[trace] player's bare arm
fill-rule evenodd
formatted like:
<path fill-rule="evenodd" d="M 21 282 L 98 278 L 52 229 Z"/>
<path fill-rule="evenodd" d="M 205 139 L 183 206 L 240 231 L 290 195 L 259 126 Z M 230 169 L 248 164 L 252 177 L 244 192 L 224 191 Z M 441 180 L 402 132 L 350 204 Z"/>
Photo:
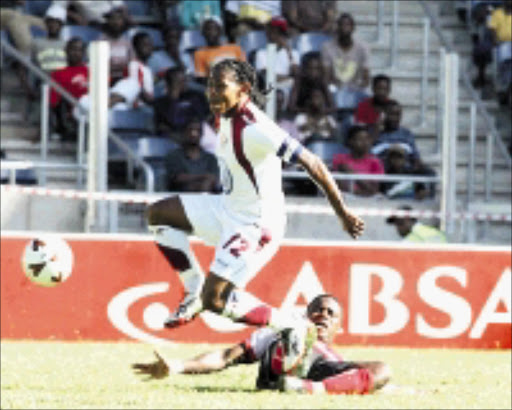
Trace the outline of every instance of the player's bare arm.
<path fill-rule="evenodd" d="M 341 193 L 332 175 L 323 161 L 317 156 L 304 147 L 298 157 L 298 162 L 308 173 L 311 178 L 323 191 L 326 195 L 331 205 L 340 219 L 345 230 L 355 239 L 363 233 L 364 229 L 364 221 L 356 215 L 346 206 Z"/>
<path fill-rule="evenodd" d="M 137 374 L 146 375 L 151 379 L 161 379 L 166 377 L 170 374 L 202 374 L 210 373 L 222 370 L 235 363 L 244 353 L 243 347 L 239 344 L 227 348 L 201 354 L 191 359 L 183 360 L 168 358 L 162 353 L 154 352 L 157 360 L 147 363 L 135 363 L 131 366 Z"/>

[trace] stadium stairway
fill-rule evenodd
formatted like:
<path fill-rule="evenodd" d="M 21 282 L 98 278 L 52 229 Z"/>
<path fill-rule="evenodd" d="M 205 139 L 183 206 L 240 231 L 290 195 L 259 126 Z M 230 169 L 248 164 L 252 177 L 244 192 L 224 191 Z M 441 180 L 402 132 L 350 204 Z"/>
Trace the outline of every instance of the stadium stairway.
<path fill-rule="evenodd" d="M 338 1 L 338 11 L 353 13 L 356 21 L 355 37 L 367 42 L 371 51 L 370 66 L 372 75 L 383 73 L 390 75 L 393 80 L 392 96 L 403 104 L 403 125 L 410 128 L 415 133 L 420 151 L 426 161 L 440 174 L 441 170 L 440 154 L 436 152 L 436 109 L 440 45 L 436 33 L 431 29 L 426 122 L 420 126 L 419 121 L 421 107 L 420 103 L 423 25 L 424 11 L 418 1 L 400 1 L 399 50 L 397 68 L 389 68 L 389 43 L 391 32 L 391 2 L 384 2 L 384 26 L 381 40 L 376 42 L 377 27 L 376 23 L 377 1 Z M 30 141 L 39 135 L 39 126 L 28 124 L 24 117 L 25 102 L 14 73 L 4 65 L 1 75 L 2 84 L 1 107 L 1 148 L 5 150 L 9 159 L 39 160 L 40 156 L 40 144 Z M 491 203 L 484 203 L 485 181 L 485 124 L 479 116 L 477 123 L 476 170 L 475 203 L 472 207 L 473 211 L 490 211 L 509 212 L 511 201 L 511 174 L 500 154 L 495 149 Z M 444 1 L 428 1 L 434 12 L 439 16 L 444 34 L 454 43 L 461 58 L 460 67 L 465 70 L 471 69 L 471 45 L 469 35 L 464 24 L 459 21 L 454 11 Z M 289 218 L 287 237 L 330 239 L 340 239 L 346 237 L 340 232 L 334 216 L 291 214 Z M 457 196 L 462 210 L 467 190 L 466 180 L 468 157 L 469 96 L 462 84 L 459 89 L 459 116 L 457 162 Z M 467 225 L 461 225 L 452 237 L 452 241 L 464 241 L 468 235 L 473 242 L 495 244 L 511 244 L 510 224 L 496 223 L 477 223 L 470 235 L 465 232 Z M 119 232 L 147 232 L 143 218 L 143 207 L 121 205 L 119 211 Z M 367 231 L 362 240 L 398 240 L 396 233 L 381 217 L 367 217 Z M 74 162 L 76 155 L 74 144 L 51 141 L 49 145 L 49 160 L 57 162 Z M 52 173 L 47 171 L 47 183 L 49 187 L 76 188 L 76 177 L 73 171 Z M 328 205 L 324 197 L 289 197 L 288 202 L 297 204 Z M 363 208 L 375 208 L 376 199 L 360 198 L 348 195 L 350 205 Z M 491 115 L 496 116 L 498 128 L 503 115 L 495 100 L 485 100 L 485 104 Z M 415 209 L 439 210 L 439 203 L 438 199 L 414 204 Z M 379 209 L 392 209 L 399 205 L 398 201 L 379 199 Z M 60 224 L 57 230 L 80 231 L 80 226 L 72 222 Z M 32 221 L 32 228 L 38 229 L 37 223 Z M 510 127 L 506 135 L 510 138 Z"/>

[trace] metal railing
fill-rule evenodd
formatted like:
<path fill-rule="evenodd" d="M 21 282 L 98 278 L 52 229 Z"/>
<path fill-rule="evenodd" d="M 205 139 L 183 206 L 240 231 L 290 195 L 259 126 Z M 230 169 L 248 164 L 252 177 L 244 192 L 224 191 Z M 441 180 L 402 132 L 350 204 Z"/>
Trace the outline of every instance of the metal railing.
<path fill-rule="evenodd" d="M 74 170 L 80 172 L 86 169 L 86 166 L 66 163 L 40 162 L 29 161 L 21 160 L 20 161 L 14 160 L 2 160 L 0 163 L 0 170 L 7 170 L 9 174 L 8 181 L 9 184 L 16 184 L 16 171 L 21 170 L 35 169 L 68 170 Z"/>
<path fill-rule="evenodd" d="M 75 166 L 78 170 L 83 170 L 85 151 L 84 147 L 85 141 L 85 119 L 87 116 L 87 111 L 79 104 L 77 99 L 63 87 L 52 79 L 45 73 L 5 40 L 1 38 L 0 43 L 1 49 L 15 59 L 20 62 L 47 86 L 51 86 L 58 93 L 69 103 L 77 107 L 83 120 L 79 122 L 79 138 L 77 154 L 79 157 Z M 147 192 L 154 192 L 155 180 L 154 172 L 150 165 L 140 157 L 116 134 L 109 129 L 108 136 L 132 162 L 142 168 L 145 178 Z M 41 119 L 41 157 L 44 161 L 47 157 L 48 145 L 48 105 L 46 99 L 45 87 L 43 87 L 42 97 L 43 101 L 42 109 L 44 118 Z"/>
<path fill-rule="evenodd" d="M 478 93 L 473 87 L 467 70 L 461 70 L 460 73 L 463 85 L 468 92 L 472 100 L 476 105 L 477 112 L 481 115 L 485 123 L 485 124 L 504 159 L 507 166 L 512 169 L 512 159 L 502 138 L 497 128 L 493 119 L 488 112 Z M 451 42 L 449 42 L 443 32 L 439 21 L 432 11 L 426 0 L 418 0 L 422 6 L 430 22 L 436 33 L 443 48 L 448 52 L 456 52 Z M 491 159 L 491 169 L 492 167 L 492 157 Z"/>

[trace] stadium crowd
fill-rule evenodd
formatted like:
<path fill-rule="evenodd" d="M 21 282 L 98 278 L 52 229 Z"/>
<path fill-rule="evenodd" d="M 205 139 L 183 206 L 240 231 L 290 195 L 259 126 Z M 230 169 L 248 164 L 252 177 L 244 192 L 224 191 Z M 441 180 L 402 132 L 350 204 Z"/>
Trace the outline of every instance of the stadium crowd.
<path fill-rule="evenodd" d="M 412 132 L 401 124 L 402 105 L 392 97 L 392 81 L 391 77 L 370 71 L 371 52 L 367 44 L 357 38 L 357 16 L 338 11 L 335 1 L 253 1 L 213 0 L 191 1 L 56 0 L 43 2 L 46 6 L 41 18 L 34 15 L 34 2 L 2 1 L 2 28 L 6 29 L 14 45 L 74 96 L 85 109 L 89 108 L 88 85 L 89 72 L 87 46 L 94 39 L 109 41 L 110 47 L 109 109 L 112 115 L 110 127 L 129 143 L 148 135 L 172 142 L 166 157 L 156 158 L 149 163 L 157 170 L 157 190 L 214 191 L 218 189 L 218 169 L 210 160 L 216 141 L 215 122 L 204 93 L 209 69 L 215 63 L 227 57 L 248 61 L 256 68 L 262 86 L 276 88 L 276 120 L 283 128 L 313 151 L 321 155 L 331 170 L 344 173 L 435 176 L 434 171 L 423 162 Z M 340 188 L 362 196 L 384 195 L 390 198 L 421 199 L 434 197 L 435 187 L 420 183 L 358 181 L 354 183 L 339 180 Z M 53 138 L 73 141 L 77 139 L 79 111 L 51 89 L 51 125 Z M 266 84 L 267 56 L 265 46 L 269 43 L 276 43 L 275 84 Z M 37 82 L 31 81 L 22 65 L 15 67 L 28 98 L 35 100 L 39 92 Z M 311 194 L 306 183 L 285 183 L 288 193 Z M 135 127 L 127 118 L 137 113 L 147 119 Z"/>

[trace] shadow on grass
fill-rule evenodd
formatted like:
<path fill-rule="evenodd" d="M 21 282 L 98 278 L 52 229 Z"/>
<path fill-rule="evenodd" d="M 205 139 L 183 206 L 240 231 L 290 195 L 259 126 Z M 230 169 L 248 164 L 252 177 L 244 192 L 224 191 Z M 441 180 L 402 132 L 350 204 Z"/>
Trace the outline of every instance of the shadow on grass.
<path fill-rule="evenodd" d="M 193 390 L 199 393 L 224 393 L 228 392 L 235 393 L 256 393 L 264 390 L 257 390 L 254 388 L 242 388 L 234 386 L 233 387 L 219 386 L 198 385 L 193 388 Z M 175 389 L 190 390 L 190 387 L 186 388 L 181 386 L 174 386 Z"/>

